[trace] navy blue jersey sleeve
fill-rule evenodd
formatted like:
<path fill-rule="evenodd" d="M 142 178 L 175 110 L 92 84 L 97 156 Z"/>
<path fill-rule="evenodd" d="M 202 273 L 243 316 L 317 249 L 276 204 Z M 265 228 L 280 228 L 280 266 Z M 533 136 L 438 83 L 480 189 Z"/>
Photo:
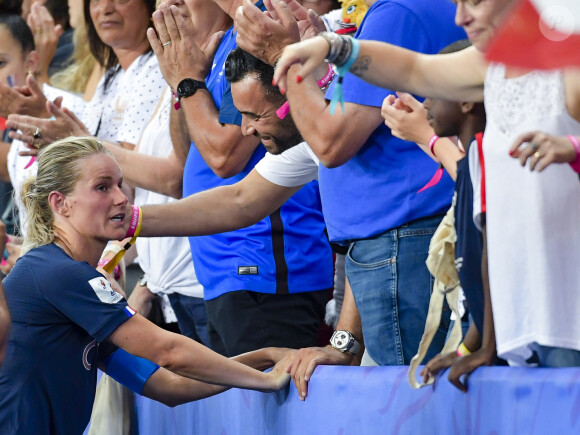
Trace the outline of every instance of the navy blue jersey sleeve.
<path fill-rule="evenodd" d="M 388 2 L 378 2 L 371 7 L 367 13 L 355 38 L 362 40 L 374 40 L 388 43 L 415 51 L 425 53 L 433 51 L 431 42 L 421 20 L 409 9 L 404 5 Z M 381 107 L 384 99 L 390 94 L 394 94 L 394 91 L 372 85 L 349 73 L 343 78 L 343 93 L 345 102 L 349 102 L 368 106 Z M 326 92 L 326 98 L 331 99 L 336 79 Z"/>
<path fill-rule="evenodd" d="M 231 84 L 228 80 L 226 87 L 222 96 L 221 104 L 219 112 L 219 122 L 223 124 L 231 124 L 241 126 L 242 116 L 240 112 L 236 108 L 233 102 L 233 99 L 231 91 Z"/>
<path fill-rule="evenodd" d="M 104 341 L 121 325 L 135 314 L 121 295 L 113 290 L 109 282 L 98 272 L 87 263 L 83 263 L 72 261 L 66 264 L 58 263 L 59 269 L 58 273 L 40 275 L 43 282 L 37 282 L 42 294 L 45 299 L 66 317 L 79 326 L 98 341 Z M 30 267 L 30 273 L 39 278 L 38 271 L 34 271 Z M 46 268 L 50 267 L 49 260 Z"/>

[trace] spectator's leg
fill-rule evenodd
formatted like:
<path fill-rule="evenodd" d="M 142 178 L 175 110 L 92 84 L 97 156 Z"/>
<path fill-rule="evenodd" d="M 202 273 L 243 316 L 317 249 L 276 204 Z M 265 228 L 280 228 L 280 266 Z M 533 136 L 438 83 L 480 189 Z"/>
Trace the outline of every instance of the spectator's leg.
<path fill-rule="evenodd" d="M 370 356 L 380 365 L 395 365 L 408 364 L 416 352 L 423 333 L 432 286 L 432 278 L 425 265 L 430 240 L 441 219 L 442 216 L 418 220 L 371 239 L 353 242 L 350 247 L 346 262 L 346 270 L 361 317 L 365 344 Z M 442 348 L 449 322 L 449 312 L 441 315 L 445 322 L 435 337 L 426 358 L 431 358 Z"/>

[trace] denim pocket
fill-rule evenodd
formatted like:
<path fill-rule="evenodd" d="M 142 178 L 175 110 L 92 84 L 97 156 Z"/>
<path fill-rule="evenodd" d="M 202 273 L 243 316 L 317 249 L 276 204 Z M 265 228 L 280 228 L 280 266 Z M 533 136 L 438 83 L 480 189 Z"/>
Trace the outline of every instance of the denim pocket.
<path fill-rule="evenodd" d="M 374 269 L 384 267 L 396 263 L 396 250 L 391 244 L 385 243 L 384 238 L 376 240 L 368 240 L 353 242 L 350 245 L 347 254 L 347 258 L 359 267 L 367 269 Z"/>

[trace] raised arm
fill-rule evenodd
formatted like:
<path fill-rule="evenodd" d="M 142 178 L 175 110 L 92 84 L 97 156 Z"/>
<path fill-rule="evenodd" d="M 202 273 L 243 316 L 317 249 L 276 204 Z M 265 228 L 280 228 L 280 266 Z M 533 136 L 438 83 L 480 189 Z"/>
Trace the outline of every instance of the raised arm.
<path fill-rule="evenodd" d="M 259 145 L 259 141 L 255 136 L 244 137 L 238 125 L 221 123 L 218 110 L 211 94 L 207 89 L 199 89 L 193 95 L 181 99 L 180 104 L 190 137 L 207 164 L 219 176 L 225 178 L 238 174 L 247 164 L 255 149 Z M 215 33 L 203 46 L 198 46 L 194 41 L 194 31 L 192 22 L 178 13 L 175 7 L 162 6 L 153 16 L 157 35 L 151 29 L 148 33 L 149 40 L 159 61 L 159 65 L 168 84 L 174 91 L 182 80 L 188 78 L 204 82 L 212 66 L 213 59 L 224 32 Z M 171 44 L 163 46 L 163 42 L 171 41 Z"/>
<path fill-rule="evenodd" d="M 357 60 L 350 69 L 352 73 L 372 84 L 390 89 L 394 89 L 428 97 L 467 101 L 483 101 L 483 84 L 487 68 L 483 55 L 474 47 L 455 53 L 440 55 L 429 55 L 421 54 L 389 44 L 375 41 L 360 41 L 360 52 Z M 277 65 L 274 80 L 283 90 L 287 89 L 291 80 L 296 80 L 295 76 L 306 77 L 329 55 L 330 45 L 323 37 L 319 36 L 286 47 Z M 288 74 L 290 67 L 294 64 L 299 64 L 294 74 Z"/>

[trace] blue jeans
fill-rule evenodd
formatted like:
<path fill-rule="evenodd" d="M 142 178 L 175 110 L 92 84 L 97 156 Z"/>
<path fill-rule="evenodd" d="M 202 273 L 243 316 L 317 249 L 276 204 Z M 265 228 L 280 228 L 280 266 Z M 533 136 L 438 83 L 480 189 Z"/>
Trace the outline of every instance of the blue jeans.
<path fill-rule="evenodd" d="M 540 367 L 580 367 L 580 351 L 571 349 L 555 347 L 544 346 L 537 343 L 532 343 L 532 349 L 537 355 Z"/>
<path fill-rule="evenodd" d="M 197 341 L 209 347 L 210 343 L 208 325 L 208 321 L 204 299 L 193 297 L 183 295 L 179 293 L 170 293 L 168 297 L 177 318 L 181 334 Z"/>
<path fill-rule="evenodd" d="M 437 216 L 417 220 L 369 239 L 355 241 L 350 244 L 346 260 L 346 271 L 358 310 L 361 317 L 364 341 L 369 354 L 379 365 L 407 365 L 417 351 L 425 326 L 433 280 L 425 264 L 431 238 L 443 216 Z M 424 361 L 428 361 L 441 350 L 444 344 L 449 322 L 449 308 L 442 315 L 441 326 L 434 338 L 428 353 Z"/>

